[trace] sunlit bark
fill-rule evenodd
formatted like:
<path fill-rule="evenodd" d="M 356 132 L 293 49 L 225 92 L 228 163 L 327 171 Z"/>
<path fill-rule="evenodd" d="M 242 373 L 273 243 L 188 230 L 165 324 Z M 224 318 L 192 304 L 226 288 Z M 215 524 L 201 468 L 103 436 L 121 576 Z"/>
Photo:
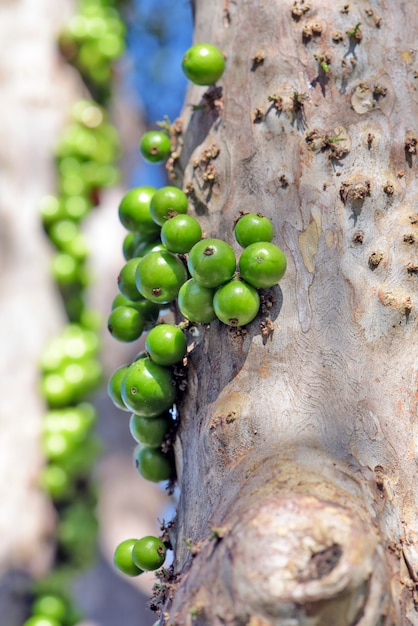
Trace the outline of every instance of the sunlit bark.
<path fill-rule="evenodd" d="M 274 222 L 276 243 L 287 253 L 288 271 L 278 287 L 271 290 L 262 314 L 241 333 L 216 322 L 203 329 L 189 360 L 189 387 L 183 401 L 176 450 L 181 497 L 174 531 L 176 585 L 170 591 L 161 623 L 244 626 L 365 626 L 418 624 L 414 593 L 418 579 L 416 462 L 417 376 L 418 234 L 416 145 L 418 128 L 416 38 L 418 19 L 414 2 L 309 2 L 286 0 L 207 3 L 195 2 L 195 42 L 213 42 L 227 54 L 227 69 L 213 98 L 204 97 L 205 88 L 189 87 L 183 114 L 184 143 L 180 161 L 184 185 L 208 236 L 220 236 L 233 244 L 233 221 L 240 211 L 262 212 Z M 218 156 L 201 159 L 215 145 Z"/>

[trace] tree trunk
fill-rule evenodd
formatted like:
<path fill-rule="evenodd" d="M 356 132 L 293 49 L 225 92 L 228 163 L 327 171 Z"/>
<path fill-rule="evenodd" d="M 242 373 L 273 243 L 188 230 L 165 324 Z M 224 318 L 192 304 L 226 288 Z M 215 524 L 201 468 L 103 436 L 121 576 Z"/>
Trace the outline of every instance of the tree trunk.
<path fill-rule="evenodd" d="M 50 252 L 39 214 L 39 203 L 42 196 L 54 193 L 55 177 L 53 154 L 59 133 L 66 123 L 70 105 L 84 93 L 76 75 L 59 56 L 56 36 L 73 9 L 73 1 L 39 0 L 35 3 L 28 0 L 19 2 L 0 2 L 0 35 L 4 49 L 0 62 L 0 74 L 2 78 L 0 158 L 1 162 L 0 195 L 1 246 L 0 255 L 0 287 L 2 295 L 0 318 L 1 365 L 0 488 L 2 493 L 0 575 L 13 569 L 35 575 L 46 569 L 52 556 L 49 537 L 53 529 L 53 514 L 48 499 L 40 493 L 37 476 L 42 463 L 39 441 L 42 415 L 45 410 L 39 391 L 39 360 L 46 341 L 57 332 L 65 320 L 59 293 L 54 289 L 49 270 Z M 2 594 L 4 581 L 3 577 L 0 588 Z"/>
<path fill-rule="evenodd" d="M 182 181 L 207 236 L 220 236 L 234 246 L 233 227 L 238 211 L 261 212 L 273 221 L 276 242 L 287 254 L 288 270 L 280 285 L 266 292 L 261 315 L 244 329 L 231 329 L 217 321 L 201 329 L 189 358 L 187 391 L 180 405 L 181 422 L 175 443 L 180 499 L 171 539 L 175 547 L 174 578 L 166 584 L 161 624 L 252 626 L 365 626 L 418 624 L 416 587 L 418 582 L 417 523 L 417 308 L 418 301 L 416 156 L 418 105 L 415 47 L 418 22 L 415 2 L 352 1 L 348 4 L 325 1 L 315 4 L 290 0 L 231 2 L 195 2 L 195 42 L 214 42 L 228 57 L 221 90 L 190 86 L 183 113 L 184 135 L 180 166 Z"/>

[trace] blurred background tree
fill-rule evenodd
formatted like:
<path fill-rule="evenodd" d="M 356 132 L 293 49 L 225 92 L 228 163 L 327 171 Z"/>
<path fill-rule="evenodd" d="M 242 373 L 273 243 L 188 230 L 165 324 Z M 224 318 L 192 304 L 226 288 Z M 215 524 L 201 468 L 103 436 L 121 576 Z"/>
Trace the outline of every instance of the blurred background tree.
<path fill-rule="evenodd" d="M 0 3 L 0 35 L 5 49 L 0 62 L 1 86 L 2 140 L 0 148 L 0 277 L 2 300 L 0 315 L 1 366 L 0 455 L 2 505 L 0 527 L 3 540 L 0 552 L 0 607 L 6 626 L 21 626 L 29 613 L 31 581 L 44 579 L 53 566 L 57 517 L 51 502 L 39 488 L 39 475 L 45 463 L 41 442 L 42 419 L 47 408 L 39 390 L 40 360 L 46 345 L 68 324 L 67 312 L 49 266 L 55 253 L 44 231 L 39 211 L 41 198 L 57 193 L 56 148 L 70 120 L 74 104 L 81 99 L 95 98 L 108 109 L 109 121 L 117 128 L 122 144 L 120 183 L 102 190 L 99 203 L 83 222 L 82 229 L 88 243 L 90 283 L 84 295 L 88 307 L 102 314 L 101 338 L 102 384 L 91 399 L 98 410 L 97 433 L 104 447 L 94 472 L 97 485 L 97 511 L 99 523 L 96 563 L 75 580 L 74 593 L 84 619 L 99 626 L 150 624 L 155 620 L 146 605 L 154 578 L 151 573 L 132 583 L 115 572 L 112 563 L 114 545 L 130 534 L 139 535 L 158 532 L 158 520 L 172 516 L 173 501 L 163 490 L 142 480 L 131 463 L 135 443 L 130 437 L 125 414 L 121 414 L 107 398 L 106 383 L 111 371 L 132 357 L 132 349 L 109 338 L 103 324 L 117 290 L 116 277 L 124 261 L 121 250 L 124 233 L 117 220 L 117 206 L 127 189 L 144 184 L 158 186 L 166 181 L 164 167 L 146 165 L 139 156 L 138 145 L 141 134 L 166 116 L 173 120 L 180 113 L 186 84 L 180 68 L 180 58 L 192 39 L 192 14 L 188 2 L 171 3 L 167 0 L 140 0 L 95 3 L 116 6 L 127 23 L 126 52 L 113 65 L 109 92 L 95 89 L 65 54 L 59 38 L 84 4 L 94 5 L 95 1 L 53 0 L 23 1 L 19 3 Z M 95 55 L 91 49 L 84 54 L 89 64 Z"/>

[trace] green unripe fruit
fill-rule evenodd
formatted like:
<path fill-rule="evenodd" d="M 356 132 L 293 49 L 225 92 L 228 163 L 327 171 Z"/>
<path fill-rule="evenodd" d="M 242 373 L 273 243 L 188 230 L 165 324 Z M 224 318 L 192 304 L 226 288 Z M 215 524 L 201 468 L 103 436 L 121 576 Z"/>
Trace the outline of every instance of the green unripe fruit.
<path fill-rule="evenodd" d="M 154 417 L 159 415 L 171 407 L 175 399 L 176 393 L 172 378 L 171 370 L 166 367 L 158 365 L 147 358 L 141 358 L 130 365 L 122 381 L 121 388 L 121 396 L 124 403 L 131 411 L 147 417 Z"/>
<path fill-rule="evenodd" d="M 139 338 L 144 329 L 144 319 L 140 312 L 132 307 L 128 306 L 118 306 L 110 314 L 108 318 L 107 327 L 111 335 L 116 339 L 123 342 L 132 342 Z"/>
<path fill-rule="evenodd" d="M 197 282 L 194 278 L 187 280 L 182 286 L 179 291 L 178 298 L 178 304 L 180 311 L 185 318 L 192 322 L 199 323 L 209 323 L 217 318 L 213 306 L 213 299 L 216 289 L 204 287 Z"/>
<path fill-rule="evenodd" d="M 217 287 L 231 279 L 236 270 L 236 260 L 233 248 L 223 240 L 212 238 L 204 239 L 195 244 L 190 251 L 188 259 L 188 268 L 192 277 L 204 287 L 213 288 Z"/>
<path fill-rule="evenodd" d="M 243 250 L 239 260 L 239 268 L 240 274 L 244 281 L 257 288 L 268 288 L 277 284 L 285 273 L 287 264 L 285 255 L 281 249 L 272 243 L 266 242 L 258 242 L 250 245 Z"/>
<path fill-rule="evenodd" d="M 187 279 L 187 270 L 179 258 L 173 254 L 167 251 L 154 251 L 141 258 L 136 271 L 136 285 L 139 292 L 146 298 L 152 302 L 162 304 L 166 304 L 175 299 L 181 286 Z"/>
<path fill-rule="evenodd" d="M 129 260 L 121 269 L 118 276 L 117 281 L 118 288 L 121 294 L 125 296 L 128 299 L 134 301 L 143 299 L 143 296 L 138 291 L 136 284 L 136 270 L 139 263 L 140 259 L 135 257 Z"/>
<path fill-rule="evenodd" d="M 152 302 L 144 298 L 138 293 L 141 299 L 134 301 L 128 299 L 120 293 L 116 295 L 112 302 L 112 310 L 119 306 L 128 306 L 137 310 L 142 316 L 145 322 L 144 330 L 151 328 L 155 325 L 159 315 L 160 309 L 159 305 Z"/>
<path fill-rule="evenodd" d="M 163 223 L 161 231 L 161 240 L 168 250 L 174 253 L 183 254 L 189 252 L 194 245 L 199 242 L 202 236 L 202 230 L 200 224 L 193 216 L 187 215 L 177 215 Z"/>
<path fill-rule="evenodd" d="M 172 457 L 161 450 L 157 448 L 153 447 L 138 445 L 134 453 L 134 460 L 135 466 L 139 474 L 146 480 L 153 482 L 162 482 L 168 480 L 173 477 L 175 472 Z"/>
<path fill-rule="evenodd" d="M 65 620 L 68 607 L 66 602 L 59 596 L 55 594 L 43 594 L 36 599 L 32 606 L 32 610 L 33 614 L 54 619 L 60 622 Z"/>
<path fill-rule="evenodd" d="M 196 44 L 187 50 L 183 57 L 182 64 L 182 70 L 187 78 L 196 85 L 207 86 L 215 84 L 223 74 L 225 67 L 225 60 L 221 51 L 215 46 L 211 44 Z"/>
<path fill-rule="evenodd" d="M 159 538 L 152 536 L 147 536 L 138 540 L 133 547 L 133 560 L 136 565 L 145 571 L 151 571 L 157 569 L 163 565 L 166 555 L 166 548 L 163 542 Z"/>
<path fill-rule="evenodd" d="M 58 463 L 52 463 L 50 462 L 42 468 L 40 475 L 40 484 L 42 488 L 50 496 L 53 501 L 61 501 L 72 496 L 73 496 L 73 483 L 68 471 Z"/>
<path fill-rule="evenodd" d="M 269 219 L 259 214 L 250 213 L 240 217 L 235 226 L 234 233 L 236 239 L 240 246 L 244 248 L 253 243 L 260 242 L 271 242 L 274 234 L 273 226 Z"/>
<path fill-rule="evenodd" d="M 135 257 L 141 256 L 143 255 L 137 254 L 137 251 L 141 246 L 144 247 L 150 243 L 155 241 L 158 242 L 158 239 L 155 239 L 155 234 L 152 235 L 152 239 L 148 236 L 143 235 L 139 233 L 129 232 L 125 237 L 122 244 L 122 252 L 126 262 Z"/>
<path fill-rule="evenodd" d="M 152 198 L 150 206 L 150 212 L 155 223 L 161 226 L 170 218 L 178 214 L 183 214 L 187 213 L 188 207 L 188 197 L 183 191 L 176 187 L 172 186 L 165 186 L 155 192 Z"/>
<path fill-rule="evenodd" d="M 22 626 L 61 626 L 60 622 L 53 618 L 47 616 L 41 615 L 34 615 L 28 619 Z"/>
<path fill-rule="evenodd" d="M 145 160 L 151 163 L 159 163 L 165 160 L 170 156 L 171 148 L 171 141 L 167 134 L 163 131 L 152 130 L 145 133 L 142 138 L 140 144 L 140 151 Z"/>
<path fill-rule="evenodd" d="M 153 362 L 163 366 L 170 366 L 182 361 L 187 351 L 187 340 L 182 330 L 175 326 L 170 324 L 159 324 L 148 333 L 145 345 L 146 350 Z"/>
<path fill-rule="evenodd" d="M 114 564 L 117 569 L 124 574 L 131 577 L 135 577 L 143 573 L 144 570 L 138 567 L 133 560 L 133 548 L 138 540 L 136 539 L 127 539 L 118 544 L 114 553 Z"/>
<path fill-rule="evenodd" d="M 245 325 L 252 321 L 258 313 L 260 305 L 260 299 L 256 289 L 242 281 L 234 280 L 224 285 L 217 290 L 214 297 L 213 304 L 216 315 L 220 321 L 227 325 L 236 327 Z"/>
<path fill-rule="evenodd" d="M 130 419 L 129 427 L 131 435 L 136 442 L 151 447 L 160 447 L 164 440 L 172 422 L 171 414 L 166 412 L 159 416 L 151 418 L 142 416 L 134 413 Z"/>
<path fill-rule="evenodd" d="M 114 405 L 118 408 L 125 411 L 129 410 L 124 403 L 122 399 L 121 392 L 122 381 L 130 365 L 123 365 L 115 370 L 110 377 L 108 383 L 107 388 L 107 392 Z"/>
<path fill-rule="evenodd" d="M 155 187 L 145 186 L 135 188 L 127 192 L 120 203 L 118 211 L 120 223 L 128 230 L 146 237 L 151 236 L 157 236 L 159 232 L 159 227 L 153 220 L 150 211 L 150 205 L 152 197 L 157 190 Z"/>

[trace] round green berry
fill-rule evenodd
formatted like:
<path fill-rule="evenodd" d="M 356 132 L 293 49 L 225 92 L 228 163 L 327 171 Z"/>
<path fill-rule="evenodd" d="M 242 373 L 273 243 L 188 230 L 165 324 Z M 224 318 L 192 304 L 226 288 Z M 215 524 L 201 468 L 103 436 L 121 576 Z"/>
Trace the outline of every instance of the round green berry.
<path fill-rule="evenodd" d="M 141 299 L 134 301 L 128 299 L 120 293 L 116 295 L 112 302 L 112 310 L 119 306 L 128 306 L 137 310 L 142 316 L 145 323 L 144 330 L 148 330 L 154 326 L 158 318 L 160 310 L 159 305 L 148 300 L 138 293 Z"/>
<path fill-rule="evenodd" d="M 107 390 L 108 395 L 112 401 L 115 406 L 120 409 L 125 411 L 129 410 L 124 403 L 122 399 L 121 392 L 122 381 L 130 365 L 123 365 L 115 370 L 111 375 L 108 381 Z"/>
<path fill-rule="evenodd" d="M 49 462 L 41 469 L 40 476 L 40 485 L 45 492 L 48 493 L 53 501 L 60 501 L 72 498 L 74 494 L 73 482 L 69 473 L 60 463 L 53 463 Z"/>
<path fill-rule="evenodd" d="M 187 271 L 181 260 L 175 255 L 167 251 L 152 251 L 140 259 L 136 272 L 136 285 L 139 292 L 146 298 L 152 302 L 163 304 L 167 304 L 175 299 L 181 286 L 187 279 Z"/>
<path fill-rule="evenodd" d="M 151 418 L 136 414 L 132 414 L 129 424 L 130 433 L 135 441 L 149 447 L 160 447 L 164 440 L 170 428 L 172 421 L 171 414 L 167 411 L 161 415 Z"/>
<path fill-rule="evenodd" d="M 252 321 L 258 313 L 260 305 L 260 299 L 256 289 L 242 281 L 237 280 L 233 280 L 219 288 L 216 292 L 213 300 L 213 304 L 216 315 L 220 321 L 227 325 L 236 327 L 245 325 Z"/>
<path fill-rule="evenodd" d="M 163 131 L 152 130 L 145 133 L 142 137 L 140 144 L 140 151 L 145 160 L 151 163 L 160 163 L 165 160 L 170 156 L 171 148 L 171 141 L 167 134 Z"/>
<path fill-rule="evenodd" d="M 176 326 L 171 324 L 159 324 L 149 331 L 146 340 L 145 347 L 151 359 L 156 363 L 163 366 L 170 366 L 175 364 L 181 362 L 186 354 L 187 348 L 187 340 L 182 330 Z"/>
<path fill-rule="evenodd" d="M 242 253 L 239 260 L 239 268 L 240 274 L 244 281 L 257 288 L 268 288 L 273 286 L 278 283 L 285 273 L 287 264 L 285 255 L 279 247 L 269 242 L 258 242 L 250 245 L 245 248 Z"/>
<path fill-rule="evenodd" d="M 170 218 L 178 214 L 183 214 L 187 213 L 188 207 L 188 196 L 180 189 L 173 186 L 165 186 L 155 192 L 151 200 L 150 209 L 151 215 L 155 223 L 161 226 Z"/>
<path fill-rule="evenodd" d="M 109 315 L 107 323 L 107 327 L 111 335 L 116 339 L 123 342 L 132 342 L 139 338 L 144 329 L 144 319 L 140 312 L 132 307 L 128 306 L 117 306 Z"/>
<path fill-rule="evenodd" d="M 148 244 L 155 239 L 153 235 L 151 240 L 149 237 L 133 232 L 129 232 L 124 238 L 122 245 L 122 251 L 124 259 L 128 261 L 136 256 L 142 256 L 135 252 L 142 246 L 144 247 Z"/>
<path fill-rule="evenodd" d="M 67 603 L 59 595 L 51 593 L 46 593 L 37 597 L 32 606 L 32 610 L 33 614 L 54 619 L 60 622 L 65 620 L 68 610 Z"/>
<path fill-rule="evenodd" d="M 152 218 L 150 211 L 150 205 L 152 197 L 157 190 L 155 187 L 147 186 L 143 186 L 132 189 L 125 194 L 120 203 L 118 211 L 120 221 L 125 228 L 131 232 L 138 233 L 144 237 L 157 236 L 159 232 L 159 228 Z"/>
<path fill-rule="evenodd" d="M 204 287 L 193 278 L 191 278 L 182 285 L 178 294 L 178 304 L 181 314 L 191 322 L 200 323 L 209 323 L 217 318 L 213 306 L 213 299 L 216 289 Z"/>
<path fill-rule="evenodd" d="M 192 277 L 204 287 L 213 288 L 217 287 L 231 279 L 236 270 L 236 260 L 233 248 L 223 240 L 212 238 L 210 239 L 204 239 L 195 244 L 190 251 L 188 258 L 188 268 Z"/>
<path fill-rule="evenodd" d="M 164 223 L 161 230 L 161 240 L 168 250 L 174 253 L 183 254 L 189 252 L 194 245 L 199 242 L 202 236 L 202 229 L 197 219 L 189 215 L 176 215 Z"/>
<path fill-rule="evenodd" d="M 182 69 L 186 77 L 192 82 L 197 85 L 206 86 L 212 85 L 217 82 L 224 72 L 225 66 L 225 60 L 221 51 L 215 46 L 211 44 L 196 44 L 187 50 L 182 59 Z"/>
<path fill-rule="evenodd" d="M 121 269 L 117 278 L 117 282 L 118 288 L 121 294 L 131 301 L 142 300 L 143 296 L 138 291 L 136 284 L 136 270 L 140 259 L 135 257 L 126 262 L 126 263 Z"/>
<path fill-rule="evenodd" d="M 172 457 L 156 447 L 144 446 L 140 444 L 136 448 L 134 452 L 134 464 L 139 474 L 146 480 L 152 482 L 162 482 L 168 480 L 173 477 L 175 472 Z"/>
<path fill-rule="evenodd" d="M 133 547 L 133 551 L 132 551 L 134 563 L 139 567 L 145 571 L 151 571 L 160 568 L 164 563 L 166 556 L 166 548 L 163 542 L 159 538 L 152 536 L 146 536 L 136 541 Z"/>
<path fill-rule="evenodd" d="M 54 618 L 42 615 L 33 615 L 27 620 L 26 620 L 23 626 L 61 626 L 61 622 L 58 621 Z"/>
<path fill-rule="evenodd" d="M 121 396 L 124 403 L 131 411 L 147 417 L 154 417 L 159 415 L 171 407 L 175 399 L 176 391 L 174 386 L 170 369 L 155 363 L 148 358 L 142 358 L 133 362 L 129 367 L 123 378 L 121 386 Z"/>
<path fill-rule="evenodd" d="M 253 243 L 260 242 L 271 242 L 274 234 L 273 226 L 269 219 L 259 214 L 248 213 L 242 216 L 237 222 L 234 229 L 234 234 L 236 239 L 240 246 L 244 248 Z"/>
<path fill-rule="evenodd" d="M 137 566 L 133 559 L 133 549 L 138 539 L 126 539 L 117 545 L 114 554 L 114 566 L 122 573 L 131 577 L 135 577 L 143 573 L 143 569 Z"/>

